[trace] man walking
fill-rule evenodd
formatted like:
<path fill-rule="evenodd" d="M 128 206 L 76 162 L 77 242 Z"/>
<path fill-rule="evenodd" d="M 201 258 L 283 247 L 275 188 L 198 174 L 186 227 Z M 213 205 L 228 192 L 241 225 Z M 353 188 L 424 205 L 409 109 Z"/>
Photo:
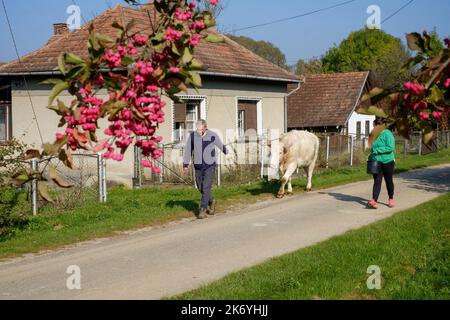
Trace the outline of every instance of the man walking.
<path fill-rule="evenodd" d="M 198 219 L 203 219 L 207 218 L 207 215 L 215 215 L 216 202 L 213 198 L 212 193 L 212 185 L 217 164 L 216 149 L 217 148 L 226 155 L 228 153 L 227 148 L 223 144 L 219 136 L 212 131 L 208 130 L 207 122 L 204 120 L 199 120 L 196 125 L 197 130 L 189 135 L 185 148 L 183 164 L 185 173 L 189 173 L 189 167 L 193 155 L 196 183 L 198 188 L 202 195 L 201 205 L 199 211 L 196 215 Z"/>

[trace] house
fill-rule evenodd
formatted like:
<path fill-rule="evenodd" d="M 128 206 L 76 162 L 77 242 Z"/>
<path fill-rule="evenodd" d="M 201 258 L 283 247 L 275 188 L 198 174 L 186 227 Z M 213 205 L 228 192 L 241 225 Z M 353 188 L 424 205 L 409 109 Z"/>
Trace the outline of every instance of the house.
<path fill-rule="evenodd" d="M 352 72 L 348 73 L 327 74 L 307 75 L 301 89 L 294 92 L 288 97 L 288 108 L 287 125 L 289 130 L 298 129 L 303 129 L 318 132 L 337 133 L 354 136 L 358 138 L 362 136 L 368 136 L 373 128 L 374 116 L 363 115 L 356 113 L 360 104 L 362 96 L 366 93 L 370 91 L 370 72 Z M 294 90 L 294 85 L 289 87 Z"/>
<path fill-rule="evenodd" d="M 197 119 L 207 119 L 210 127 L 224 134 L 229 130 L 241 136 L 251 129 L 261 135 L 268 128 L 285 132 L 286 99 L 289 85 L 298 86 L 300 79 L 291 73 L 265 60 L 225 36 L 224 43 L 203 43 L 197 47 L 196 58 L 202 61 L 206 68 L 201 74 L 204 86 L 198 91 L 192 90 L 180 96 L 185 104 L 175 104 L 169 100 L 166 109 L 166 123 L 161 125 L 158 134 L 164 137 L 164 144 L 173 144 L 181 141 L 185 138 L 183 129 L 192 130 Z M 57 57 L 63 52 L 72 52 L 82 57 L 87 56 L 88 27 L 90 23 L 71 33 L 65 24 L 54 24 L 54 34 L 44 46 L 36 51 L 17 60 L 0 67 L 0 84 L 10 89 L 2 91 L 1 122 L 4 128 L 0 137 L 3 141 L 16 137 L 31 146 L 41 147 L 40 134 L 44 142 L 53 141 L 57 129 L 58 117 L 51 111 L 46 108 L 51 86 L 39 84 L 43 80 L 58 76 Z M 136 31 L 143 33 L 147 30 L 151 30 L 149 18 L 153 16 L 154 8 L 152 4 L 147 4 L 137 8 L 115 6 L 91 21 L 97 31 L 115 37 L 117 30 L 111 27 L 113 21 L 124 25 L 132 19 L 136 20 Z M 133 173 L 133 155 L 130 151 L 122 163 L 109 162 L 108 176 L 122 182 L 130 181 Z M 63 93 L 59 98 L 68 104 L 73 98 L 67 93 Z"/>

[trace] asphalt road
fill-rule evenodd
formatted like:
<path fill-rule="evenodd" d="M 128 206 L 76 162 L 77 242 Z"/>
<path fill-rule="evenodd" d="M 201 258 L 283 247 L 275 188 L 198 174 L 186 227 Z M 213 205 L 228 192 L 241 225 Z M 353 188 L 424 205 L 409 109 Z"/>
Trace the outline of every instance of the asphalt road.
<path fill-rule="evenodd" d="M 281 200 L 273 200 L 256 204 L 238 212 L 227 213 L 202 221 L 187 220 L 160 228 L 151 228 L 114 237 L 84 243 L 58 251 L 31 255 L 7 261 L 0 262 L 0 299 L 157 299 L 185 292 L 218 279 L 232 272 L 261 263 L 271 258 L 298 250 L 386 218 L 398 212 L 418 205 L 450 191 L 450 164 L 406 173 L 396 177 L 397 207 L 393 210 L 382 204 L 378 211 L 366 210 L 365 205 L 371 193 L 372 182 L 362 182 L 295 196 Z M 67 289 L 67 267 L 77 265 L 81 273 L 81 290 L 71 290 Z M 380 202 L 388 202 L 385 194 Z"/>

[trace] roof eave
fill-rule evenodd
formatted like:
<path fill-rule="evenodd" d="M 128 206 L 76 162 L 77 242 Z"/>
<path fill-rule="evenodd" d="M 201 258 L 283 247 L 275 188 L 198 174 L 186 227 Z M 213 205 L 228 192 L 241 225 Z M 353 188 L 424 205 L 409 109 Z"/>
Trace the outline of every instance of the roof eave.
<path fill-rule="evenodd" d="M 268 81 L 290 83 L 302 83 L 303 81 L 299 79 L 298 80 L 294 79 L 288 79 L 272 77 L 257 76 L 251 75 L 246 75 L 234 74 L 222 73 L 202 71 L 198 73 L 201 74 L 199 75 L 220 77 L 233 78 L 247 79 Z M 47 75 L 45 76 L 52 75 L 61 75 L 61 72 L 58 70 L 51 71 L 44 71 L 22 72 L 0 72 L 0 76 L 34 76 Z"/>

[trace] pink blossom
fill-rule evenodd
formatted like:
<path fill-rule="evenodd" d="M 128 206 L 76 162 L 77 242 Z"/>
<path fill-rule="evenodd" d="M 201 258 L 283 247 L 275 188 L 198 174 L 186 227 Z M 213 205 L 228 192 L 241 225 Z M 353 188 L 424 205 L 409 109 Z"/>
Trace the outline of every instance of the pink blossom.
<path fill-rule="evenodd" d="M 203 36 L 198 34 L 194 34 L 194 36 L 193 34 L 190 40 L 190 44 L 193 46 L 197 46 L 199 45 L 201 40 L 203 37 Z"/>
<path fill-rule="evenodd" d="M 137 45 L 144 45 L 148 42 L 148 38 L 147 36 L 143 36 L 135 35 L 133 38 L 134 43 Z"/>
<path fill-rule="evenodd" d="M 422 121 L 425 121 L 430 119 L 430 115 L 428 113 L 424 112 L 420 112 L 419 117 Z"/>
<path fill-rule="evenodd" d="M 432 114 L 433 118 L 437 120 L 440 120 L 442 118 L 443 112 L 434 111 Z"/>
<path fill-rule="evenodd" d="M 408 82 L 405 85 L 405 89 L 408 91 L 412 92 L 414 95 L 418 96 L 422 96 L 425 92 L 425 87 L 418 83 Z"/>
<path fill-rule="evenodd" d="M 141 163 L 142 166 L 146 168 L 153 168 L 153 166 L 151 162 L 147 160 L 142 160 Z"/>
<path fill-rule="evenodd" d="M 183 33 L 184 32 L 178 31 L 170 27 L 168 27 L 165 34 L 163 38 L 165 40 L 169 40 L 167 41 L 173 42 L 180 39 L 182 37 Z"/>
<path fill-rule="evenodd" d="M 215 6 L 219 4 L 219 0 L 210 0 L 210 3 Z"/>
<path fill-rule="evenodd" d="M 172 73 L 176 73 L 176 74 L 180 72 L 180 68 L 176 67 L 170 67 L 169 71 Z"/>
<path fill-rule="evenodd" d="M 445 85 L 443 86 L 447 88 L 450 87 L 450 78 L 448 78 L 444 83 L 443 85 Z"/>
<path fill-rule="evenodd" d="M 65 136 L 64 134 L 58 133 L 56 135 L 56 139 L 59 140 L 63 139 Z"/>

